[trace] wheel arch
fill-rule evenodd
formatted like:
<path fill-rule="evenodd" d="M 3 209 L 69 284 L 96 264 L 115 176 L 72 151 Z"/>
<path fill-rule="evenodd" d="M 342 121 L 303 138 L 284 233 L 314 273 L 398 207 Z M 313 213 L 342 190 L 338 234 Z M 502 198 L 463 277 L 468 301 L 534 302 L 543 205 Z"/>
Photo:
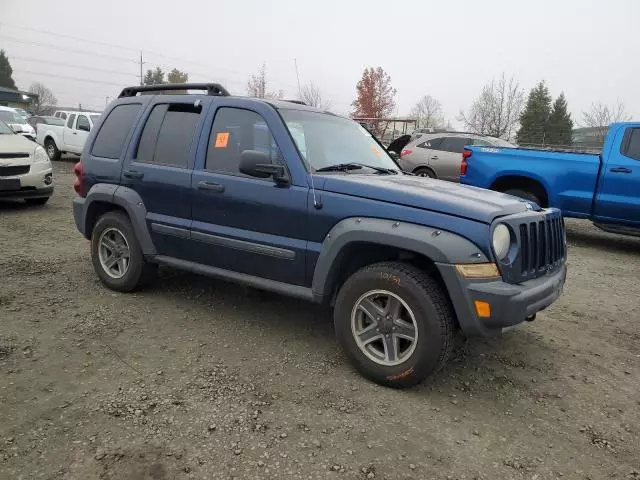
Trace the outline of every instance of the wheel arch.
<path fill-rule="evenodd" d="M 514 174 L 506 175 L 494 179 L 489 188 L 496 191 L 503 192 L 512 189 L 518 189 L 529 192 L 535 195 L 542 203 L 541 207 L 545 208 L 550 205 L 549 191 L 543 180 L 529 176 Z"/>

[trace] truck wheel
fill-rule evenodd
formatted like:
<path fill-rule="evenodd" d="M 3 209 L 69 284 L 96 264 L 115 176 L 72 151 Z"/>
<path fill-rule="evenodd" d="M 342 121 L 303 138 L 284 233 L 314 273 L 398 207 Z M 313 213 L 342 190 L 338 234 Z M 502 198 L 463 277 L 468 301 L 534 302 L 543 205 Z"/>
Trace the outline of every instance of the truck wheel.
<path fill-rule="evenodd" d="M 128 292 L 143 286 L 151 280 L 155 274 L 157 266 L 146 262 L 139 243 L 129 219 L 124 213 L 111 211 L 105 214 L 98 219 L 92 232 L 91 239 L 91 253 L 93 266 L 102 283 L 112 290 L 123 292 Z"/>
<path fill-rule="evenodd" d="M 530 192 L 524 190 L 518 189 L 510 189 L 504 192 L 504 193 L 518 197 L 532 202 L 538 205 L 538 206 L 542 206 L 540 201 L 536 195 Z"/>
<path fill-rule="evenodd" d="M 398 262 L 384 262 L 365 267 L 355 273 L 347 280 L 338 293 L 334 311 L 334 321 L 337 336 L 347 356 L 356 369 L 365 377 L 379 384 L 396 388 L 414 386 L 442 368 L 449 356 L 453 346 L 455 320 L 450 303 L 444 291 L 430 275 L 412 265 Z"/>
<path fill-rule="evenodd" d="M 48 138 L 45 142 L 45 148 L 48 156 L 51 161 L 56 161 L 60 160 L 61 156 L 61 152 L 58 149 L 55 143 L 52 139 Z"/>

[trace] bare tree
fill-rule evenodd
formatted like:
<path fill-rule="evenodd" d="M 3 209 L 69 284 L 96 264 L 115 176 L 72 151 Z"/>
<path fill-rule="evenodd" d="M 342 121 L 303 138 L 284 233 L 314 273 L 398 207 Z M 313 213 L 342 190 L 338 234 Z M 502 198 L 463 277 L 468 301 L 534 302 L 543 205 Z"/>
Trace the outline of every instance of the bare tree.
<path fill-rule="evenodd" d="M 256 75 L 251 75 L 247 84 L 247 94 L 252 97 L 259 98 L 281 99 L 283 96 L 282 90 L 269 92 L 267 88 L 266 64 L 263 63 L 260 67 Z"/>
<path fill-rule="evenodd" d="M 308 105 L 324 110 L 329 110 L 330 106 L 330 102 L 324 98 L 322 93 L 320 89 L 312 82 L 311 82 L 301 87 L 299 94 L 299 98 Z"/>
<path fill-rule="evenodd" d="M 626 112 L 624 103 L 618 100 L 616 105 L 608 106 L 601 102 L 593 103 L 589 111 L 583 113 L 583 124 L 587 127 L 595 128 L 599 141 L 604 141 L 608 128 L 611 123 L 627 121 L 631 120 L 631 116 Z"/>
<path fill-rule="evenodd" d="M 50 113 L 49 110 L 57 104 L 57 100 L 52 91 L 43 84 L 39 82 L 35 82 L 29 87 L 29 92 L 37 96 L 37 99 L 34 100 L 32 104 L 32 108 L 34 115 L 40 115 Z"/>
<path fill-rule="evenodd" d="M 418 121 L 418 128 L 431 129 L 443 128 L 445 124 L 444 116 L 440 102 L 428 95 L 423 97 L 413 108 L 411 112 L 411 116 L 416 118 Z"/>
<path fill-rule="evenodd" d="M 461 112 L 458 119 L 464 123 L 467 129 L 474 132 L 494 136 L 508 140 L 512 138 L 519 123 L 519 119 L 525 102 L 525 96 L 517 81 L 514 77 L 507 79 L 503 73 L 501 77 L 484 86 L 480 95 L 473 103 L 468 113 Z"/>

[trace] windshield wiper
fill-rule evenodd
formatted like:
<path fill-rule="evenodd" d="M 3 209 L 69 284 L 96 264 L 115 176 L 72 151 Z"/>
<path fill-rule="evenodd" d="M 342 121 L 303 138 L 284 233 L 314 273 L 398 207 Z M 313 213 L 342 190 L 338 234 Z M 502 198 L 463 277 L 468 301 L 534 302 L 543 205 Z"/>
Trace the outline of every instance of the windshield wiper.
<path fill-rule="evenodd" d="M 332 165 L 320 168 L 316 170 L 317 172 L 338 171 L 344 171 L 355 170 L 364 168 L 368 168 L 373 170 L 379 173 L 388 174 L 395 174 L 399 173 L 396 170 L 354 162 L 346 163 Z"/>

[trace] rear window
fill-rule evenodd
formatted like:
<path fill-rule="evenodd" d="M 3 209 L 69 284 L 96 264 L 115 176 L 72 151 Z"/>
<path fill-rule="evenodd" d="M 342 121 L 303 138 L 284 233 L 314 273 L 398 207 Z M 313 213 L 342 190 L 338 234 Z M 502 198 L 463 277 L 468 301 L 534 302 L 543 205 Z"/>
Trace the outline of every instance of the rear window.
<path fill-rule="evenodd" d="M 432 149 L 439 149 L 443 140 L 443 138 L 435 138 L 426 141 L 417 145 L 417 147 L 421 148 Z"/>
<path fill-rule="evenodd" d="M 155 106 L 150 114 L 143 130 L 136 155 L 136 161 L 146 163 L 154 163 L 184 168 L 188 167 L 190 152 L 200 116 L 201 107 L 195 107 L 190 104 L 160 104 Z"/>
<path fill-rule="evenodd" d="M 116 106 L 111 112 L 103 123 L 98 133 L 92 149 L 91 154 L 95 156 L 114 159 L 119 159 L 122 153 L 126 139 L 134 124 L 141 108 L 141 104 L 137 103 L 133 104 L 125 104 Z"/>

